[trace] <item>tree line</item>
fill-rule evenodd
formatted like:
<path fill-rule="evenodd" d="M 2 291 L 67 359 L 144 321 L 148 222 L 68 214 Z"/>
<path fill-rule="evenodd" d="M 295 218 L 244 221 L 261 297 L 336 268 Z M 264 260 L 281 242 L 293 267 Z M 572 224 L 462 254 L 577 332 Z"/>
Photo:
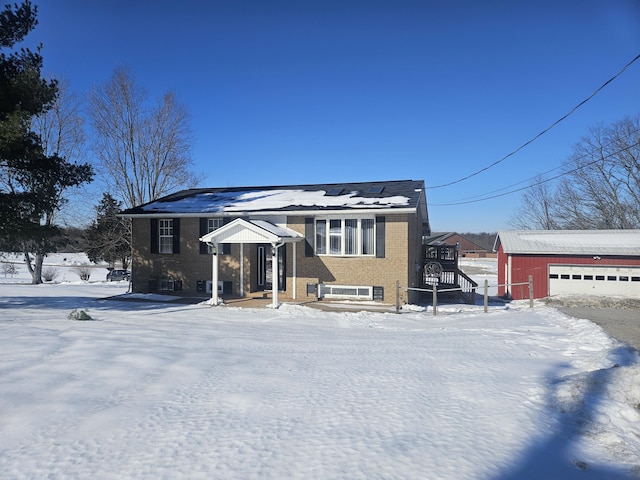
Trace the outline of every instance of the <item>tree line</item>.
<path fill-rule="evenodd" d="M 110 79 L 81 98 L 72 92 L 66 82 L 43 76 L 43 46 L 33 50 L 19 46 L 38 24 L 37 7 L 27 0 L 19 4 L 7 5 L 0 13 L 0 243 L 6 251 L 22 252 L 33 283 L 42 283 L 42 265 L 45 256 L 69 245 L 68 231 L 60 227 L 60 216 L 71 195 L 90 184 L 98 184 L 105 193 L 96 208 L 96 217 L 86 230 L 83 242 L 90 259 L 127 264 L 130 253 L 130 224 L 115 215 L 121 209 L 154 200 L 178 188 L 196 186 L 196 177 L 192 171 L 190 115 L 172 92 L 167 92 L 153 104 L 144 89 L 137 85 L 127 66 L 116 66 Z"/>

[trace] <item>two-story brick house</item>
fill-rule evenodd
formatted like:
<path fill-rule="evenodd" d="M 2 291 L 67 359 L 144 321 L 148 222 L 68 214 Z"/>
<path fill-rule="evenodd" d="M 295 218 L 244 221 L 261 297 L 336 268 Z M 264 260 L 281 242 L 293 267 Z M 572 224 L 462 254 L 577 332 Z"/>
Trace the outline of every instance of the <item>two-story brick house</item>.
<path fill-rule="evenodd" d="M 294 300 L 330 297 L 394 301 L 396 280 L 403 286 L 416 286 L 420 284 L 422 238 L 430 233 L 424 181 L 392 181 L 332 184 L 188 189 L 124 211 L 120 215 L 132 219 L 132 283 L 134 292 L 168 292 L 191 297 L 245 296 L 259 292 L 272 293 L 276 306 L 278 297 Z"/>

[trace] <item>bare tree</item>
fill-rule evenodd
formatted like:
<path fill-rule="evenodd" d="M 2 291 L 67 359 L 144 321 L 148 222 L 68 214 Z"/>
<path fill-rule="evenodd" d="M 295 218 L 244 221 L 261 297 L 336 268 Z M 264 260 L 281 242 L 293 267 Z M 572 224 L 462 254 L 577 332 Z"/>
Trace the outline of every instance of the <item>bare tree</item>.
<path fill-rule="evenodd" d="M 521 200 L 521 205 L 513 217 L 510 222 L 514 227 L 527 230 L 532 229 L 539 229 L 546 230 L 557 229 L 559 226 L 557 222 L 557 203 L 551 187 L 544 177 L 540 175 L 536 177 L 532 183 L 531 187 L 524 191 Z"/>
<path fill-rule="evenodd" d="M 101 164 L 100 171 L 111 193 L 130 207 L 150 201 L 179 188 L 194 186 L 197 180 L 192 172 L 190 116 L 186 108 L 180 104 L 173 93 L 167 93 L 152 107 L 147 107 L 147 95 L 144 89 L 136 85 L 129 69 L 122 66 L 115 69 L 111 78 L 103 85 L 94 88 L 89 97 L 89 113 L 95 133 L 94 151 Z"/>
<path fill-rule="evenodd" d="M 83 122 L 81 114 L 81 101 L 77 95 L 71 91 L 67 80 L 58 80 L 58 95 L 51 108 L 42 114 L 35 117 L 32 122 L 32 128 L 39 135 L 44 152 L 48 156 L 58 155 L 69 160 L 79 160 L 84 158 L 85 135 Z"/>
<path fill-rule="evenodd" d="M 69 83 L 66 79 L 60 79 L 58 83 L 58 95 L 49 110 L 33 118 L 32 123 L 32 128 L 40 137 L 44 153 L 48 156 L 58 156 L 71 161 L 86 161 L 85 149 L 86 141 L 82 111 L 83 106 L 80 97 L 71 90 Z M 90 202 L 79 201 L 71 203 L 67 202 L 60 206 L 60 210 L 56 215 L 56 220 L 64 225 L 72 222 L 79 223 L 92 212 L 82 207 Z M 80 185 L 73 188 L 74 195 L 82 196 L 86 195 L 85 191 L 86 185 Z"/>
<path fill-rule="evenodd" d="M 640 116 L 633 118 L 626 118 L 607 127 L 598 126 L 590 129 L 588 134 L 575 145 L 572 154 L 564 166 L 564 175 L 554 190 L 537 180 L 532 187 L 522 195 L 522 205 L 512 223 L 521 228 L 531 224 L 532 228 L 551 229 L 621 229 L 640 228 Z"/>
<path fill-rule="evenodd" d="M 561 215 L 563 223 L 579 228 L 627 229 L 640 227 L 640 116 L 634 119 L 626 118 L 607 127 L 598 126 L 590 129 L 588 136 L 583 137 L 579 143 L 574 146 L 574 150 L 566 166 L 568 174 L 562 185 L 563 198 L 570 200 L 561 202 Z"/>

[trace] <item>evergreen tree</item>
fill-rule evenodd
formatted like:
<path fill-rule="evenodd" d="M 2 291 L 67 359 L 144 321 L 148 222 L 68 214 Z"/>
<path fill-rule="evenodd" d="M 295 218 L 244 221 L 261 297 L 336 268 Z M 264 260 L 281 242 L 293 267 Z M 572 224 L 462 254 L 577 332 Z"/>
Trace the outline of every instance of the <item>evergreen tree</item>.
<path fill-rule="evenodd" d="M 91 262 L 107 261 L 113 268 L 118 261 L 122 264 L 122 268 L 127 269 L 131 253 L 130 237 L 131 233 L 130 221 L 116 216 L 122 208 L 122 203 L 117 201 L 109 193 L 104 193 L 101 202 L 96 208 L 96 218 L 87 230 L 85 240 L 85 252 Z"/>
<path fill-rule="evenodd" d="M 33 283 L 41 283 L 42 264 L 45 254 L 55 252 L 62 238 L 60 229 L 54 224 L 54 215 L 65 201 L 62 195 L 67 188 L 90 182 L 94 173 L 88 164 L 79 165 L 69 163 L 57 153 L 46 155 L 40 138 L 31 128 L 34 117 L 47 111 L 56 99 L 57 91 L 57 81 L 43 79 L 41 73 L 43 60 L 39 50 L 35 52 L 23 48 L 19 50 L 0 54 L 0 241 L 25 254 L 25 261 L 32 276 Z M 0 15 L 0 49 L 13 49 L 37 24 L 37 8 L 28 0 L 19 5 L 7 5 Z"/>

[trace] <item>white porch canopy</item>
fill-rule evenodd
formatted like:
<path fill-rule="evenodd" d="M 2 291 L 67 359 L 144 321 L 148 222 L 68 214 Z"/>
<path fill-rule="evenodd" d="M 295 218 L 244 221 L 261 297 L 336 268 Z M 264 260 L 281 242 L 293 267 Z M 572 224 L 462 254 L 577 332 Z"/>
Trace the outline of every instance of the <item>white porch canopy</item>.
<path fill-rule="evenodd" d="M 247 220 L 239 218 L 203 236 L 199 240 L 211 246 L 213 250 L 212 261 L 212 304 L 217 305 L 219 301 L 217 288 L 218 280 L 218 245 L 222 243 L 236 243 L 241 245 L 241 257 L 243 256 L 243 244 L 264 243 L 270 243 L 272 247 L 273 262 L 274 268 L 278 269 L 278 248 L 287 243 L 294 243 L 300 241 L 304 238 L 301 234 L 285 227 L 281 227 L 264 220 Z M 278 283 L 276 274 L 276 280 L 272 282 L 272 304 L 273 308 L 278 308 Z M 293 252 L 293 298 L 296 299 L 296 250 L 294 247 Z M 243 292 L 244 281 L 243 276 L 243 258 L 240 262 L 241 292 Z"/>

